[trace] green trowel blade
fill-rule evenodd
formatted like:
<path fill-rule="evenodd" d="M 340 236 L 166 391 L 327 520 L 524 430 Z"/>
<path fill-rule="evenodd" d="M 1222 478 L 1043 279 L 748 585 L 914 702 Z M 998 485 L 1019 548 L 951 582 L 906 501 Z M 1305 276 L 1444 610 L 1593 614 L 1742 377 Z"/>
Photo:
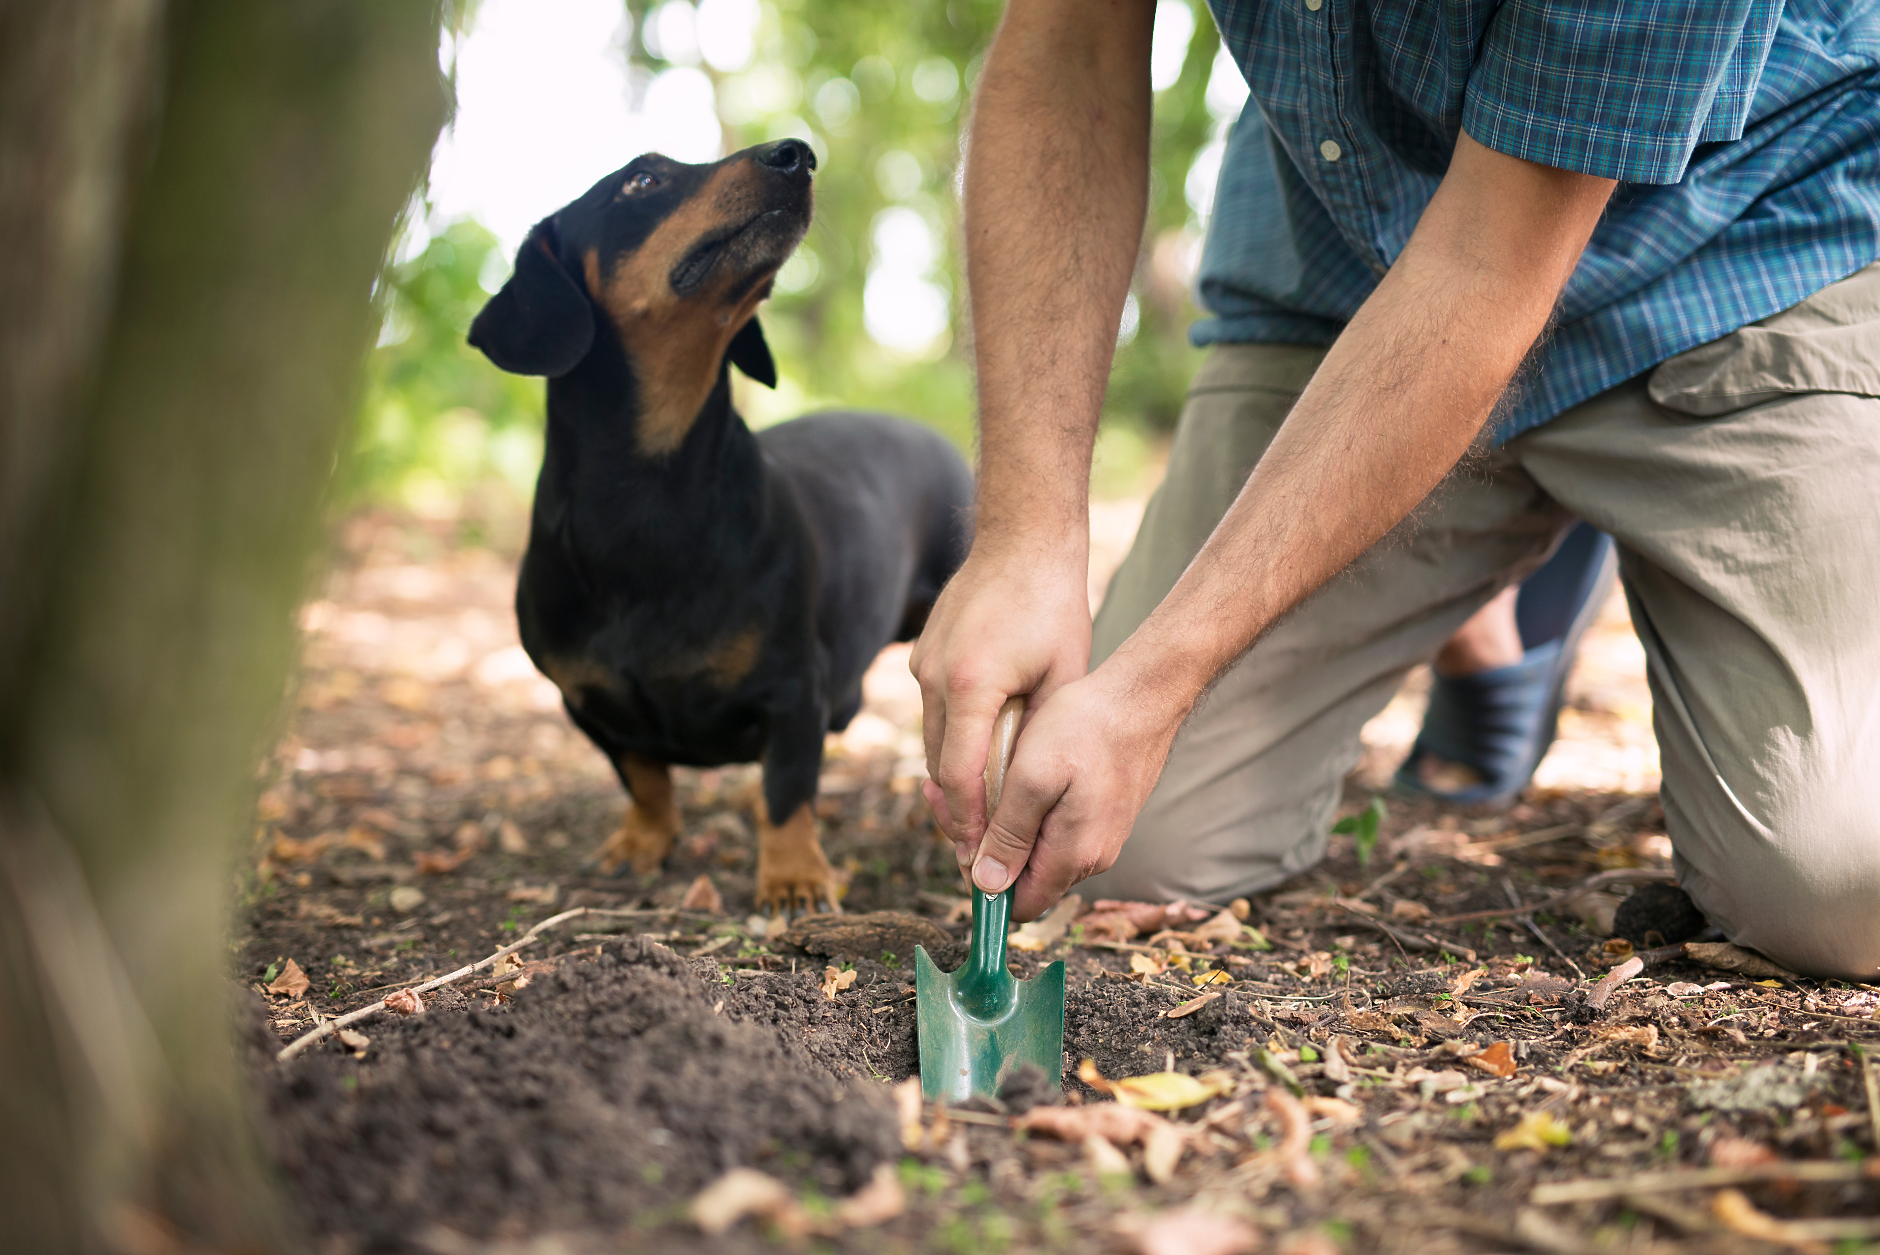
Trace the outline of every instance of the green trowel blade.
<path fill-rule="evenodd" d="M 917 947 L 915 956 L 920 1067 L 923 1096 L 930 1101 L 957 1104 L 975 1095 L 994 1096 L 1012 1071 L 1028 1063 L 1037 1066 L 1055 1087 L 1061 1087 L 1065 1006 L 1065 963 L 1053 962 L 1035 979 L 1019 982 L 1006 968 L 1006 939 L 1013 891 L 994 894 L 974 890 L 972 947 L 966 963 L 954 973 L 942 973 L 924 948 Z"/>

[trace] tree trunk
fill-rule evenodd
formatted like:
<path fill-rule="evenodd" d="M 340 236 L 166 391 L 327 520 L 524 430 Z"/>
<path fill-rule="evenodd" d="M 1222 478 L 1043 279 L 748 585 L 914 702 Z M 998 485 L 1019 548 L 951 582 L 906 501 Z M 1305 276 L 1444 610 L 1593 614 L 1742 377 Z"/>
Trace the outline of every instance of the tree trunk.
<path fill-rule="evenodd" d="M 274 731 L 327 485 L 377 321 L 371 292 L 399 211 L 416 186 L 447 105 L 436 62 L 439 8 L 410 0 L 192 0 L 161 13 L 153 0 L 0 0 L 0 493 L 0 1206 L 9 1250 L 281 1250 L 296 1244 L 258 1161 L 233 1062 L 225 961 L 230 872 L 251 813 L 256 763 Z"/>

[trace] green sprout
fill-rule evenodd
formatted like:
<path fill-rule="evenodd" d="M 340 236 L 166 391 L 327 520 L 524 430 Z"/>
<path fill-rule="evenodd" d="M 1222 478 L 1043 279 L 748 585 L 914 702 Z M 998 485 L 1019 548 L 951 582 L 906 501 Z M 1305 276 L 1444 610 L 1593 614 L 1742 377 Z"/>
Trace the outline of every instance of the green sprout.
<path fill-rule="evenodd" d="M 1374 796 L 1369 806 L 1363 811 L 1340 820 L 1331 830 L 1334 834 L 1353 836 L 1358 862 L 1362 868 L 1369 865 L 1377 844 L 1380 826 L 1387 815 L 1387 807 L 1382 797 Z"/>

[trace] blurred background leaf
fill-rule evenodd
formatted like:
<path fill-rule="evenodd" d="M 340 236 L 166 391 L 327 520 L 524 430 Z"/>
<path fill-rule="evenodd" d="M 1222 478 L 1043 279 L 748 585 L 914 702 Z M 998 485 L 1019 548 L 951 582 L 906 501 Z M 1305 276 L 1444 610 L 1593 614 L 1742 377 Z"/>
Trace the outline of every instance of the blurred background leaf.
<path fill-rule="evenodd" d="M 737 404 L 755 426 L 831 405 L 883 409 L 917 418 L 969 447 L 973 413 L 970 343 L 959 243 L 959 185 L 966 112 L 984 54 L 1003 8 L 996 0 L 918 0 L 889 6 L 868 0 L 627 0 L 607 49 L 620 76 L 631 139 L 689 161 L 790 135 L 810 142 L 819 156 L 816 218 L 805 244 L 779 276 L 774 297 L 761 314 L 782 374 L 774 394 L 737 377 Z M 414 205 L 398 256 L 384 280 L 385 326 L 373 356 L 353 457 L 341 473 L 340 504 L 397 503 L 437 517 L 455 514 L 476 493 L 526 498 L 541 451 L 542 383 L 503 374 L 462 342 L 471 317 L 507 275 L 511 259 L 494 231 L 429 200 Z M 1243 104 L 1246 90 L 1198 2 L 1160 0 L 1152 59 L 1156 97 L 1149 216 L 1108 393 L 1095 475 L 1099 492 L 1131 493 L 1175 418 L 1200 353 L 1189 345 L 1192 275 L 1226 129 Z M 447 65 L 471 57 L 520 0 L 484 0 L 441 52 Z M 582 187 L 634 156 L 597 142 Z M 533 9 L 522 28 L 552 39 L 560 5 Z M 491 161 L 463 143 L 447 156 L 447 139 L 438 164 Z M 540 217 L 569 197 L 529 206 Z"/>

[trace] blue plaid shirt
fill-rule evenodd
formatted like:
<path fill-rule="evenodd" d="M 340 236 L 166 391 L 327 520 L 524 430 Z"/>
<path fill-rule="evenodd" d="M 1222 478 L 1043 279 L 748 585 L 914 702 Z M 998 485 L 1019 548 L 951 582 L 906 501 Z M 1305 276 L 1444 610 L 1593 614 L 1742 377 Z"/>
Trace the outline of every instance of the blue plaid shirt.
<path fill-rule="evenodd" d="M 1456 0 L 1209 0 L 1226 44 L 1247 77 L 1252 97 L 1227 146 L 1199 276 L 1201 302 L 1212 315 L 1193 329 L 1194 342 L 1330 343 L 1403 248 L 1447 166 L 1460 129 L 1497 152 L 1621 182 L 1562 296 L 1554 334 L 1538 355 L 1538 371 L 1504 411 L 1501 442 L 1677 353 L 1791 306 L 1880 256 L 1880 5 L 1837 0 Z"/>

